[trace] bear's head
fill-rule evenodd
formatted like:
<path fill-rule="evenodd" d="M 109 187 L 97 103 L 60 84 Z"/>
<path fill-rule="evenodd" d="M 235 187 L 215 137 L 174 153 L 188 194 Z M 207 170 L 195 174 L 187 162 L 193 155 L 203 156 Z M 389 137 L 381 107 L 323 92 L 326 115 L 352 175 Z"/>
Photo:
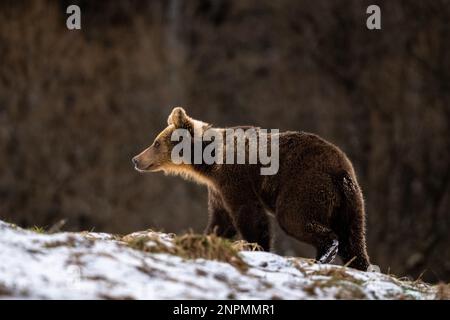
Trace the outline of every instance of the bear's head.
<path fill-rule="evenodd" d="M 176 129 L 183 129 L 188 131 L 193 137 L 196 130 L 205 130 L 209 125 L 203 122 L 193 119 L 187 115 L 185 110 L 180 107 L 175 107 L 172 111 L 168 118 L 168 126 L 160 133 L 158 135 L 150 146 L 132 159 L 135 169 L 140 172 L 150 172 L 163 171 L 168 172 L 180 170 L 183 164 L 176 164 L 173 162 L 171 157 L 173 148 L 178 142 L 171 139 L 172 135 Z"/>

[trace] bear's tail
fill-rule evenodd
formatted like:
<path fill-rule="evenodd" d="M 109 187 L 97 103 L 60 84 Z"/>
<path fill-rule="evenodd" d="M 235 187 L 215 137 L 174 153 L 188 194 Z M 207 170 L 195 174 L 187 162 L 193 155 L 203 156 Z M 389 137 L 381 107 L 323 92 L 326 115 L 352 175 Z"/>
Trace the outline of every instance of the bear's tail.
<path fill-rule="evenodd" d="M 338 236 L 339 242 L 338 253 L 342 258 L 344 263 L 353 268 L 366 271 L 370 264 L 366 248 L 365 233 L 365 221 L 364 202 L 362 193 L 357 183 L 347 172 L 344 172 L 337 177 L 337 186 L 340 191 L 343 200 L 340 206 L 335 213 L 333 230 Z"/>

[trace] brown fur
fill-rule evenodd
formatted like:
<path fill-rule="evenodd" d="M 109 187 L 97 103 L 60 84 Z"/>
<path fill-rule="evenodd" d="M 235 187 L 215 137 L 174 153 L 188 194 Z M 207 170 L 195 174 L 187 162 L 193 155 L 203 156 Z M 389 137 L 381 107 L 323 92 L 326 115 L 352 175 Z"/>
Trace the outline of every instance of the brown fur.
<path fill-rule="evenodd" d="M 317 250 L 317 260 L 328 262 L 333 259 L 337 249 L 344 262 L 351 261 L 350 266 L 365 271 L 370 264 L 365 245 L 365 217 L 363 197 L 351 162 L 339 148 L 314 134 L 299 132 L 280 132 L 279 141 L 280 166 L 278 173 L 272 176 L 260 175 L 259 165 L 217 164 L 176 165 L 170 162 L 170 154 L 171 146 L 170 135 L 174 128 L 185 128 L 192 130 L 210 127 L 206 124 L 189 118 L 183 109 L 175 107 L 168 121 L 169 126 L 156 139 L 161 143 L 157 150 L 151 146 L 132 160 L 139 171 L 165 171 L 166 173 L 177 174 L 207 185 L 209 198 L 208 208 L 210 217 L 205 233 L 216 232 L 219 236 L 232 237 L 238 233 L 247 241 L 259 243 L 265 250 L 270 250 L 271 239 L 268 212 L 274 214 L 281 228 L 292 237 L 315 246 Z M 158 163 L 146 170 L 152 162 Z"/>

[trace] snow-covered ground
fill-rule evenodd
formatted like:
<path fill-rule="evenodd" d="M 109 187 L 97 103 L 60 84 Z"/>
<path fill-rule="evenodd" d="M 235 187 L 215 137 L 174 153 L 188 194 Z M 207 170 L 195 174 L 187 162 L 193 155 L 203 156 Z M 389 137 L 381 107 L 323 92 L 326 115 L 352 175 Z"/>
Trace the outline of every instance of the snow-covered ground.
<path fill-rule="evenodd" d="M 243 270 L 228 263 L 202 259 L 184 259 L 178 256 L 164 253 L 153 253 L 131 248 L 122 238 L 100 233 L 69 233 L 43 234 L 23 229 L 0 221 L 0 298 L 41 299 L 343 299 L 432 299 L 436 297 L 437 288 L 421 283 L 402 281 L 390 276 L 374 272 L 364 272 L 332 265 L 318 265 L 307 259 L 283 257 L 272 253 L 253 251 L 242 251 L 238 253 L 249 267 Z M 159 245 L 173 246 L 172 237 L 167 234 L 152 232 L 146 234 L 158 241 Z M 127 239 L 140 236 L 146 232 L 129 235 Z"/>

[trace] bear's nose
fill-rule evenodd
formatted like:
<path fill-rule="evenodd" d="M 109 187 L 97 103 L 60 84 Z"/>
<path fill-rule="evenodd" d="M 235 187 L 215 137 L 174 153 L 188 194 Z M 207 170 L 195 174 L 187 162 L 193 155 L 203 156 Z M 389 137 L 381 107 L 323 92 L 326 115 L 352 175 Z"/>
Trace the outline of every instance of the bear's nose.
<path fill-rule="evenodd" d="M 134 166 L 138 166 L 138 161 L 136 157 L 134 157 L 133 159 L 132 157 L 132 162 Z"/>

